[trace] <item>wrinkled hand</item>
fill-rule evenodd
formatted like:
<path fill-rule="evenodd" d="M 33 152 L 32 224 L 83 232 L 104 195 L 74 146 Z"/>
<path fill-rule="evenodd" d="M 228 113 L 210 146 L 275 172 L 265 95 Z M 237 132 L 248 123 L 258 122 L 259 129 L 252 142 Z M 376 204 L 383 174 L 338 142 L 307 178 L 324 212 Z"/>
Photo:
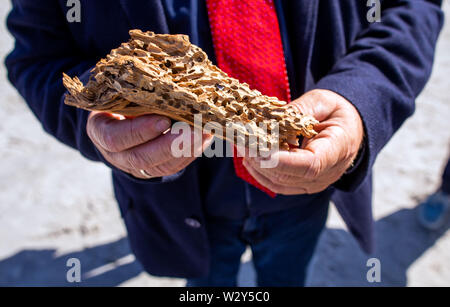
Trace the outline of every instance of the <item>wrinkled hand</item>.
<path fill-rule="evenodd" d="M 145 115 L 133 118 L 120 119 L 108 113 L 98 112 L 92 112 L 89 116 L 87 124 L 87 134 L 98 149 L 107 161 L 119 169 L 141 179 L 147 179 L 150 177 L 158 177 L 171 175 L 178 172 L 186 167 L 195 160 L 194 152 L 203 151 L 209 144 L 212 139 L 210 136 L 203 136 L 201 144 L 198 145 L 203 148 L 197 149 L 192 146 L 192 154 L 188 157 L 181 157 L 177 158 L 172 155 L 171 148 L 172 142 L 181 135 L 169 133 L 165 133 L 171 126 L 171 121 L 166 117 L 158 115 Z M 191 144 L 194 144 L 194 132 L 192 132 L 191 138 Z M 143 169 L 148 176 L 141 173 Z"/>
<path fill-rule="evenodd" d="M 355 107 L 343 97 L 331 91 L 325 90 L 312 90 L 291 103 L 302 112 L 314 116 L 321 123 L 314 128 L 320 133 L 311 139 L 305 138 L 300 149 L 294 149 L 290 151 L 282 151 L 274 153 L 279 162 L 275 168 L 261 168 L 261 160 L 257 158 L 244 158 L 243 164 L 254 178 L 260 183 L 276 193 L 285 195 L 308 194 L 316 193 L 324 190 L 339 179 L 351 165 L 356 157 L 362 142 L 364 130 L 361 118 Z"/>

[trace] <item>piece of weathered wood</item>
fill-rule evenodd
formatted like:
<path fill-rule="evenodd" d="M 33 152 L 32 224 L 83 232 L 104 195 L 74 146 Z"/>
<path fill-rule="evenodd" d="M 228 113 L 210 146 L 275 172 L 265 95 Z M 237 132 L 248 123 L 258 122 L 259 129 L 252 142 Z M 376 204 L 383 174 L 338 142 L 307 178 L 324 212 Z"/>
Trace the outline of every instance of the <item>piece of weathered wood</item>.
<path fill-rule="evenodd" d="M 190 43 L 188 36 L 157 34 L 135 30 L 130 30 L 131 39 L 110 53 L 106 59 L 100 60 L 92 71 L 90 81 L 84 86 L 77 77 L 71 78 L 64 73 L 63 82 L 69 93 L 65 98 L 65 104 L 89 110 L 97 110 L 131 116 L 153 113 L 164 115 L 176 120 L 180 120 L 194 125 L 194 114 L 202 114 L 202 125 L 213 122 L 220 126 L 223 132 L 228 128 L 235 129 L 238 133 L 233 136 L 218 135 L 223 138 L 233 142 L 245 141 L 246 146 L 252 146 L 251 136 L 259 142 L 264 142 L 270 150 L 276 146 L 285 150 L 289 149 L 289 144 L 298 145 L 297 136 L 311 137 L 315 135 L 314 125 L 318 123 L 313 117 L 299 113 L 297 109 L 276 98 L 263 95 L 258 91 L 250 89 L 248 85 L 230 77 L 211 62 L 200 48 Z M 279 128 L 279 136 L 273 133 L 277 124 Z"/>

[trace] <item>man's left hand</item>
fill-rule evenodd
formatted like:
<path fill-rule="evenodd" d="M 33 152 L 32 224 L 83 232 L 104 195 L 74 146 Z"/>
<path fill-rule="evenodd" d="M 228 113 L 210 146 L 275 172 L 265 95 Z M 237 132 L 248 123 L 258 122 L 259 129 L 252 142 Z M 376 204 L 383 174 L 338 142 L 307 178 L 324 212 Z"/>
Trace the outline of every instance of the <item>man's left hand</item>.
<path fill-rule="evenodd" d="M 299 109 L 302 113 L 314 116 L 321 123 L 315 126 L 315 130 L 319 132 L 316 136 L 310 139 L 305 138 L 300 149 L 294 149 L 276 152 L 278 164 L 275 168 L 261 168 L 261 162 L 259 158 L 244 158 L 243 164 L 249 172 L 257 181 L 277 194 L 292 195 L 317 193 L 324 190 L 339 179 L 352 164 L 356 158 L 362 142 L 364 131 L 362 120 L 356 108 L 347 100 L 334 92 L 326 90 L 312 90 L 289 104 Z"/>

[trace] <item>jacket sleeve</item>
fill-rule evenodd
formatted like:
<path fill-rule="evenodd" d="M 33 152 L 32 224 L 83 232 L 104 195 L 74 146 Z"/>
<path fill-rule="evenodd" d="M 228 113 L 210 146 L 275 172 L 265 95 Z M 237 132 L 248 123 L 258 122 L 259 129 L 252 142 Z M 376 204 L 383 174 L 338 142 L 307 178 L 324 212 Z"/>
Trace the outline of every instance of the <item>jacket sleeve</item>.
<path fill-rule="evenodd" d="M 351 191 L 357 189 L 368 174 L 374 163 L 377 155 L 394 133 L 401 125 L 414 111 L 415 99 L 422 90 L 431 73 L 436 41 L 443 24 L 443 14 L 440 8 L 441 1 L 419 0 L 382 1 L 381 22 L 372 23 L 360 33 L 348 50 L 347 54 L 337 61 L 331 71 L 314 86 L 318 89 L 326 89 L 336 92 L 351 102 L 359 111 L 365 127 L 365 139 L 363 153 L 353 169 L 347 173 L 335 184 L 336 188 L 346 191 Z"/>
<path fill-rule="evenodd" d="M 7 57 L 5 61 L 10 82 L 15 86 L 37 118 L 42 123 L 44 130 L 55 137 L 63 143 L 77 150 L 85 157 L 91 160 L 103 162 L 117 174 L 139 183 L 151 183 L 168 182 L 177 179 L 183 172 L 168 177 L 145 180 L 138 179 L 118 169 L 106 161 L 90 140 L 86 132 L 86 125 L 89 112 L 84 110 L 65 105 L 64 98 L 66 91 L 62 83 L 62 73 L 64 72 L 71 76 L 80 76 L 81 81 L 85 83 L 89 80 L 89 72 L 99 59 L 95 56 L 89 56 L 80 51 L 70 32 L 63 9 L 59 6 L 58 1 L 50 0 L 14 0 L 12 9 L 7 20 L 7 27 L 15 39 L 15 48 Z"/>
<path fill-rule="evenodd" d="M 84 56 L 78 49 L 76 44 L 72 38 L 64 13 L 57 1 L 51 1 L 15 0 L 11 11 L 7 19 L 7 27 L 15 39 L 14 49 L 7 57 L 5 61 L 10 82 L 15 86 L 46 131 L 65 144 L 80 151 L 82 155 L 92 160 L 99 161 L 99 155 L 87 136 L 85 128 L 89 112 L 67 106 L 63 103 L 65 91 L 62 82 L 62 71 L 72 75 L 81 75 L 86 81 L 90 69 L 96 62 L 95 57 Z"/>

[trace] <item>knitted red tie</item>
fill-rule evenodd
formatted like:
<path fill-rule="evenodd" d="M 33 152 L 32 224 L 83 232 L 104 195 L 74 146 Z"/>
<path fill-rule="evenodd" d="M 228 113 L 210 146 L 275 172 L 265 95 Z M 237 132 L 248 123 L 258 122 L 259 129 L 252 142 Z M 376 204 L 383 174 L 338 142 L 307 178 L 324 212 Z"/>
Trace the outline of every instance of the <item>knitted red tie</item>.
<path fill-rule="evenodd" d="M 263 94 L 276 97 L 285 101 L 290 101 L 290 90 L 278 21 L 276 11 L 272 0 L 207 0 L 207 7 L 217 63 L 220 68 L 232 77 L 249 84 L 251 88 L 259 90 Z M 243 158 L 237 157 L 235 148 L 234 153 L 234 165 L 237 176 L 263 191 L 273 198 L 276 194 L 260 184 L 251 176 L 242 164 Z"/>

